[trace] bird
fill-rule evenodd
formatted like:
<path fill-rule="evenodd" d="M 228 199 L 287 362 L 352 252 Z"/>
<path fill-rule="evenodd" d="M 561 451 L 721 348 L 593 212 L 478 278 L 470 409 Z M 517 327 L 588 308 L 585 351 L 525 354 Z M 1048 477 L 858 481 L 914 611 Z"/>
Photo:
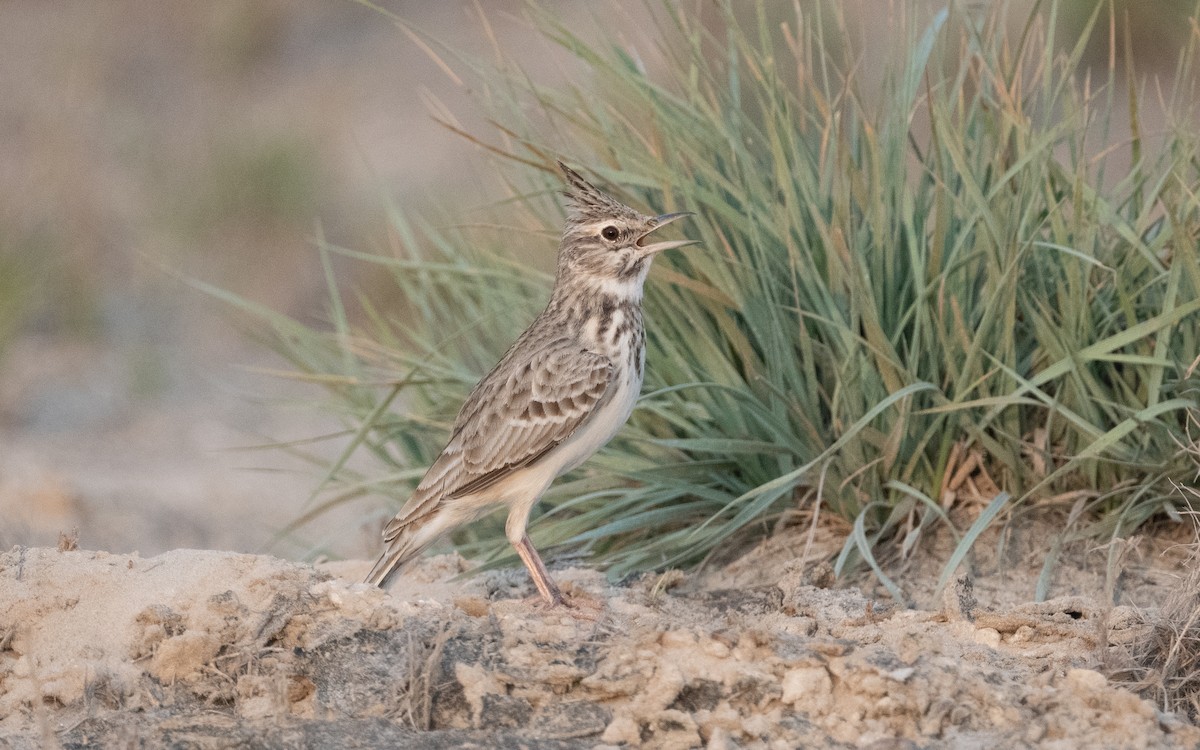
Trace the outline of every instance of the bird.
<path fill-rule="evenodd" d="M 653 258 L 662 252 L 699 243 L 691 240 L 647 241 L 653 233 L 693 212 L 646 215 L 612 198 L 559 160 L 565 183 L 566 222 L 557 253 L 554 281 L 548 303 L 492 369 L 470 392 L 453 423 L 449 440 L 405 504 L 383 529 L 384 549 L 364 581 L 382 587 L 441 536 L 506 504 L 505 535 L 520 557 L 547 608 L 568 603 L 527 535 L 527 522 L 534 505 L 557 477 L 581 464 L 613 437 L 631 414 L 643 383 L 645 346 L 642 304 L 644 286 Z"/>

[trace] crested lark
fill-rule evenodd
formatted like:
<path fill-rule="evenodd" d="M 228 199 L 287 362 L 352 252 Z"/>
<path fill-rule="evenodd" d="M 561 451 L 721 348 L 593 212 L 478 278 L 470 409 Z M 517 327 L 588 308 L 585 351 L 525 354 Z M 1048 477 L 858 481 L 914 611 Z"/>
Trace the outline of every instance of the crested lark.
<path fill-rule="evenodd" d="M 558 253 L 556 276 L 548 305 L 469 395 L 454 422 L 449 442 L 425 474 L 413 495 L 383 531 L 385 549 L 365 580 L 381 587 L 406 563 L 451 529 L 480 517 L 500 503 L 509 507 L 505 533 L 525 564 L 541 596 L 551 607 L 564 602 L 563 597 L 525 532 L 530 510 L 555 478 L 583 462 L 610 439 L 630 415 L 642 384 L 645 346 L 641 304 L 644 283 L 653 258 L 659 252 L 695 243 L 688 241 L 646 242 L 649 234 L 689 213 L 646 216 L 606 195 L 560 162 L 567 184 L 568 217 Z"/>

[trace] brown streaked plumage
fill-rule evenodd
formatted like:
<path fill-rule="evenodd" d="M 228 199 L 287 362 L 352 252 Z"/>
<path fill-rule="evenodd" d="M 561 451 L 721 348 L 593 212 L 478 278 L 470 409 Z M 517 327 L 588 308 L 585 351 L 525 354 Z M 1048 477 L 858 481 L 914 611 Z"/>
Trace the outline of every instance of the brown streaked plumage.
<path fill-rule="evenodd" d="M 402 509 L 384 528 L 384 550 L 365 581 L 383 587 L 402 566 L 451 529 L 476 519 L 502 503 L 510 508 L 505 530 L 544 600 L 552 606 L 564 599 L 525 533 L 530 509 L 556 477 L 580 464 L 611 438 L 629 416 L 641 388 L 644 361 L 644 335 L 641 307 L 643 285 L 654 254 L 693 243 L 685 240 L 643 244 L 649 234 L 688 213 L 646 216 L 606 195 L 560 162 L 567 184 L 568 217 L 558 254 L 556 276 L 549 303 L 488 375 L 477 384 L 458 413 L 448 443 Z"/>

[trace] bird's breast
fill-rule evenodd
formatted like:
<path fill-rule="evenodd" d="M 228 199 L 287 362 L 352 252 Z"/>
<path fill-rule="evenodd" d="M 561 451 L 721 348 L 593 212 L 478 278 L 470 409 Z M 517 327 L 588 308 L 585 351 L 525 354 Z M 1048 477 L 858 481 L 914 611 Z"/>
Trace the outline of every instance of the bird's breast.
<path fill-rule="evenodd" d="M 628 368 L 619 367 L 612 395 L 601 402 L 594 413 L 556 450 L 547 455 L 547 460 L 554 462 L 553 471 L 556 477 L 579 465 L 610 440 L 627 420 L 632 411 L 640 392 L 642 380 L 641 371 L 632 371 Z"/>
<path fill-rule="evenodd" d="M 606 356 L 613 363 L 614 373 L 611 391 L 598 404 L 595 411 L 570 437 L 538 463 L 538 472 L 546 472 L 555 477 L 579 465 L 610 440 L 627 420 L 640 393 L 642 382 L 644 358 L 644 332 L 640 306 L 629 299 L 616 296 L 597 295 L 575 309 L 578 340 L 589 350 Z"/>

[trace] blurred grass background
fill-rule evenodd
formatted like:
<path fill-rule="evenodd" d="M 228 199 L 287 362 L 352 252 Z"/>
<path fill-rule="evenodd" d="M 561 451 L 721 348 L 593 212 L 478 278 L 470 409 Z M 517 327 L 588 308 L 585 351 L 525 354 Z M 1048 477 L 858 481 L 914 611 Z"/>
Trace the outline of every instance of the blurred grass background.
<path fill-rule="evenodd" d="M 0 12 L 0 121 L 5 129 L 0 186 L 0 355 L 0 426 L 6 443 L 56 451 L 70 435 L 72 455 L 93 456 L 133 429 L 155 448 L 178 422 L 178 404 L 225 405 L 225 417 L 250 432 L 272 432 L 269 416 L 245 409 L 241 396 L 198 383 L 197 372 L 255 358 L 204 299 L 182 292 L 162 266 L 199 278 L 314 327 L 339 345 L 326 361 L 292 357 L 308 369 L 345 369 L 369 380 L 334 412 L 352 434 L 384 395 L 377 384 L 415 367 L 432 368 L 442 390 L 409 393 L 420 411 L 386 422 L 373 437 L 384 470 L 364 466 L 334 481 L 330 505 L 354 495 L 384 513 L 380 497 L 396 503 L 436 445 L 458 398 L 498 353 L 479 342 L 506 342 L 533 312 L 548 280 L 523 268 L 549 269 L 558 219 L 554 180 L 500 159 L 435 124 L 434 117 L 526 161 L 547 163 L 530 144 L 546 144 L 630 191 L 629 200 L 708 209 L 702 231 L 710 248 L 730 252 L 732 238 L 719 234 L 741 217 L 726 189 L 766 191 L 741 197 L 768 205 L 771 190 L 789 187 L 782 167 L 796 167 L 795 198 L 827 198 L 841 225 L 861 228 L 843 239 L 855 253 L 924 236 L 901 192 L 874 217 L 869 206 L 886 178 L 941 186 L 943 207 L 955 203 L 954 172 L 995 179 L 1019 150 L 1079 165 L 1083 180 L 1139 199 L 1053 227 L 1039 242 L 1069 238 L 1076 253 L 1110 252 L 1116 240 L 1088 223 L 1120 217 L 1129 227 L 1119 237 L 1143 254 L 1163 252 L 1188 220 L 1143 240 L 1162 188 L 1151 169 L 1127 184 L 1129 166 L 1178 142 L 1157 92 L 1178 91 L 1177 56 L 1196 32 L 1187 20 L 1196 3 L 1115 4 L 1081 48 L 1077 43 L 1095 5 L 1082 2 L 1007 4 L 984 29 L 1017 42 L 1031 13 L 1049 21 L 1055 54 L 1079 54 L 1073 82 L 1106 92 L 1084 114 L 1108 119 L 1087 141 L 1019 142 L 1020 129 L 962 133 L 960 143 L 1010 147 L 1009 154 L 963 152 L 924 177 L 903 148 L 905 113 L 885 110 L 901 82 L 896 79 L 940 5 L 802 2 L 561 5 L 550 11 L 512 1 L 478 12 L 470 3 L 388 4 L 405 28 L 362 4 L 221 2 L 174 9 L 147 3 L 7 3 Z M 692 389 L 649 398 L 627 440 L 559 492 L 561 525 L 541 524 L 541 540 L 614 554 L 637 547 L 626 531 L 671 519 L 680 529 L 751 490 L 821 454 L 825 425 L 801 422 L 831 420 L 851 395 L 811 372 L 797 372 L 795 384 L 745 380 L 743 351 L 731 359 L 738 378 L 771 418 L 734 436 L 745 450 L 733 460 L 698 454 L 691 429 L 711 436 L 714 415 Z M 752 162 L 703 164 L 678 119 L 664 140 L 647 139 L 666 117 L 681 117 L 680 91 L 687 105 L 707 104 L 705 137 L 746 137 L 780 124 L 778 106 L 806 128 L 803 146 L 822 129 L 871 138 L 872 124 L 896 117 L 883 136 L 892 172 L 854 174 L 869 141 L 839 142 L 846 161 L 776 163 L 762 161 L 761 143 L 740 147 Z M 858 491 L 837 509 L 871 541 L 900 535 L 905 552 L 937 517 L 938 488 L 864 487 L 849 468 L 826 480 Z M 660 386 L 722 380 L 711 374 L 670 371 L 671 308 L 682 293 L 697 315 L 732 298 L 733 268 L 680 264 L 658 270 L 652 315 L 662 332 L 648 370 Z M 1013 50 L 961 34 L 935 49 L 933 74 L 964 76 L 963 92 L 1014 66 Z M 625 460 L 631 455 L 644 462 L 672 455 L 674 477 L 658 477 L 660 516 L 629 516 L 622 529 L 587 513 L 648 484 Z M 822 254 L 837 240 L 810 217 L 764 217 L 764 232 Z M 782 484 L 760 514 L 709 530 L 763 532 L 795 510 Z M 913 132 L 927 134 L 931 123 L 987 122 L 985 96 L 966 109 L 912 110 Z M 75 517 L 92 520 L 87 458 L 65 473 Z M 1052 470 L 1064 457 L 1019 424 L 1006 425 L 1011 462 L 1023 462 L 1018 443 L 1034 441 Z M 945 432 L 930 477 L 971 460 L 957 433 Z M 348 318 L 328 307 L 325 272 L 312 249 L 323 236 Z M 780 421 L 770 389 L 809 388 L 810 406 Z M 911 285 L 880 322 L 892 333 L 911 323 Z M 674 13 L 686 20 L 692 60 L 665 38 L 681 29 L 647 22 Z M 329 521 L 311 542 L 323 550 L 348 554 L 344 531 Z M 624 557 L 625 569 L 684 560 L 642 541 L 643 557 Z M 199 536 L 186 527 L 173 544 L 250 545 L 246 537 Z M 495 550 L 494 529 L 484 525 L 459 539 L 470 551 Z M 414 328 L 456 334 L 451 344 L 413 350 Z M 1010 210 L 1032 221 L 1037 202 L 1031 178 Z M 701 545 L 678 534 L 671 543 L 700 555 L 723 538 L 713 533 Z M 804 101 L 753 99 L 797 88 L 819 96 Z M 1091 295 L 1087 264 L 1060 272 L 1078 277 L 1080 299 Z M 888 383 L 882 391 L 858 393 L 865 410 L 898 390 Z M 753 164 L 767 180 L 722 184 Z M 1039 109 L 1013 116 L 1049 115 L 1060 102 L 1040 93 Z M 967 49 L 997 69 L 963 70 Z M 786 359 L 792 353 L 778 341 L 752 351 Z M 956 28 L 986 12 L 970 6 L 955 12 Z M 743 237 L 746 259 L 766 246 L 764 237 Z M 1136 119 L 1125 112 L 1130 84 L 1140 93 Z M 717 163 L 729 146 L 714 140 L 704 155 Z M 893 284 L 905 271 L 891 267 L 871 282 Z M 416 258 L 445 260 L 441 270 L 407 265 Z M 453 282 L 478 264 L 488 267 L 474 282 Z M 1071 333 L 1084 336 L 1096 319 L 1076 318 Z M 814 368 L 825 343 L 795 362 Z M 906 81 L 920 100 L 929 80 Z M 1102 403 L 1096 427 L 1119 409 Z M 177 458 L 147 451 L 149 466 Z M 836 98 L 846 80 L 854 100 Z M 848 545 L 848 559 L 872 548 Z M 1050 68 L 1023 74 L 1062 77 Z M 1100 320 L 1112 333 L 1123 320 Z M 866 442 L 887 443 L 885 429 Z M 1121 311 L 1142 320 L 1148 309 Z"/>

